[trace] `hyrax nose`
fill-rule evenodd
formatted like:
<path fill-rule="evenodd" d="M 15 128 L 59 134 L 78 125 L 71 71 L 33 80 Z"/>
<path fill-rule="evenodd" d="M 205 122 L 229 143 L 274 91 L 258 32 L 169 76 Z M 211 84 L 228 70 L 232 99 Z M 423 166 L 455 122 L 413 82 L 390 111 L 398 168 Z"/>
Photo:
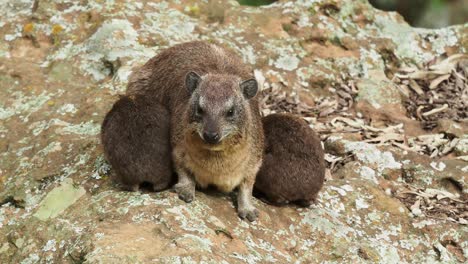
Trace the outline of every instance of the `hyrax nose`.
<path fill-rule="evenodd" d="M 203 134 L 203 138 L 207 143 L 214 144 L 219 143 L 219 141 L 220 137 L 218 133 L 214 132 L 206 132 L 206 130 Z"/>

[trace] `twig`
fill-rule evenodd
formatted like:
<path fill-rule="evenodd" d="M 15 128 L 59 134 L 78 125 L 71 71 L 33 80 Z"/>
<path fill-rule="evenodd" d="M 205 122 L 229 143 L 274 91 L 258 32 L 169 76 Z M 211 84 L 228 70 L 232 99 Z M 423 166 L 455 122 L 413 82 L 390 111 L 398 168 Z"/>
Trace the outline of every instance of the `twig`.
<path fill-rule="evenodd" d="M 433 110 L 423 113 L 422 112 L 422 116 L 426 117 L 437 113 L 445 111 L 447 108 L 448 110 L 448 104 L 444 104 L 442 107 L 433 109 Z"/>

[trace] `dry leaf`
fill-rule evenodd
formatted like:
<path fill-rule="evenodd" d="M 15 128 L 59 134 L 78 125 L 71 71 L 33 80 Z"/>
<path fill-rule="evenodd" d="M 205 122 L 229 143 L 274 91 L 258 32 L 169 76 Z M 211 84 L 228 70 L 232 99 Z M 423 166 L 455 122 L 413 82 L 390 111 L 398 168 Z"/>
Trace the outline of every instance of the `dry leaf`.
<path fill-rule="evenodd" d="M 413 89 L 418 95 L 420 95 L 424 94 L 424 92 L 421 87 L 417 84 L 417 82 L 412 79 L 409 82 L 409 87 Z"/>
<path fill-rule="evenodd" d="M 431 90 L 437 88 L 441 82 L 442 83 L 444 81 L 448 80 L 451 75 L 452 74 L 447 74 L 440 76 L 433 80 L 429 86 L 429 90 L 430 88 Z"/>
<path fill-rule="evenodd" d="M 410 208 L 412 213 L 416 216 L 418 216 L 422 215 L 422 212 L 420 208 L 420 200 L 418 199 Z"/>
<path fill-rule="evenodd" d="M 404 135 L 395 133 L 387 133 L 382 135 L 371 139 L 365 140 L 365 142 L 371 142 L 369 143 L 376 142 L 379 144 L 382 144 L 387 142 L 390 141 L 404 141 Z"/>

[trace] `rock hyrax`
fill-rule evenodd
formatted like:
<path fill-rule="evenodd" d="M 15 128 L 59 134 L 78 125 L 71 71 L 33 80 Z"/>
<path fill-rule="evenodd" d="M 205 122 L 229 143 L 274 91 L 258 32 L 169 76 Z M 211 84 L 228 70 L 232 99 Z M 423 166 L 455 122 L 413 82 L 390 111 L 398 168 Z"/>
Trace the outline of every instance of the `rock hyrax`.
<path fill-rule="evenodd" d="M 255 183 L 255 193 L 258 193 L 272 203 L 277 204 L 285 204 L 290 202 L 294 202 L 306 207 L 312 202 L 323 185 L 325 173 L 325 167 L 324 154 L 319 137 L 308 125 L 303 119 L 290 114 L 273 114 L 265 117 L 262 120 L 265 136 L 265 150 L 263 162 Z"/>
<path fill-rule="evenodd" d="M 155 191 L 159 191 L 170 187 L 174 177 L 173 174 L 169 133 L 170 126 L 169 113 L 162 105 L 154 102 L 149 98 L 141 95 L 134 96 L 123 96 L 115 103 L 110 111 L 106 116 L 102 125 L 101 137 L 104 148 L 105 155 L 115 172 L 116 179 L 126 190 L 137 191 L 141 183 L 150 183 Z"/>
<path fill-rule="evenodd" d="M 130 78 L 128 94 L 142 94 L 156 98 L 169 109 L 171 117 L 171 139 L 174 167 L 178 175 L 178 182 L 175 187 L 180 198 L 188 203 L 194 199 L 196 184 L 203 188 L 212 185 L 224 192 L 230 192 L 239 187 L 237 202 L 239 217 L 254 221 L 259 214 L 252 203 L 252 193 L 255 177 L 261 165 L 263 152 L 263 132 L 257 97 L 258 86 L 251 70 L 243 64 L 237 56 L 217 45 L 196 41 L 177 45 L 163 51 L 149 61 Z"/>

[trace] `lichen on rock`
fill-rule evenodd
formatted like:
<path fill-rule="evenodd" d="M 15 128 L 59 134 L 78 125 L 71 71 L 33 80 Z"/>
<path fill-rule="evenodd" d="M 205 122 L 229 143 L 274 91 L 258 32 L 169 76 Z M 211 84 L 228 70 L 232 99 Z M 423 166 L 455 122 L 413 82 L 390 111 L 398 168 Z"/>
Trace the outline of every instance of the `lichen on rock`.
<path fill-rule="evenodd" d="M 36 1 L 22 0 L 0 2 L 0 263 L 261 263 L 265 262 L 288 263 L 465 263 L 468 258 L 466 201 L 468 177 L 466 121 L 448 119 L 437 122 L 438 129 L 426 130 L 405 111 L 405 85 L 412 89 L 416 86 L 402 77 L 401 69 L 424 71 L 453 55 L 467 53 L 467 24 L 434 30 L 412 28 L 397 14 L 376 10 L 366 1 L 322 0 L 279 1 L 263 7 L 240 6 L 236 1 L 161 1 L 139 2 L 122 0 L 104 1 Z M 289 206 L 277 207 L 253 200 L 261 215 L 257 222 L 247 224 L 235 215 L 232 196 L 197 190 L 195 202 L 188 204 L 181 202 L 173 191 L 127 193 L 109 179 L 113 171 L 103 156 L 99 135 L 101 122 L 120 94 L 124 93 L 131 72 L 163 49 L 189 40 L 202 40 L 218 43 L 238 54 L 263 80 L 263 113 L 287 111 L 303 115 L 321 136 L 327 153 L 326 159 L 331 173 L 315 204 L 308 208 Z M 466 77 L 449 79 L 466 87 Z M 453 75 L 464 73 L 461 64 Z M 34 1 L 40 4 L 33 10 Z"/>

